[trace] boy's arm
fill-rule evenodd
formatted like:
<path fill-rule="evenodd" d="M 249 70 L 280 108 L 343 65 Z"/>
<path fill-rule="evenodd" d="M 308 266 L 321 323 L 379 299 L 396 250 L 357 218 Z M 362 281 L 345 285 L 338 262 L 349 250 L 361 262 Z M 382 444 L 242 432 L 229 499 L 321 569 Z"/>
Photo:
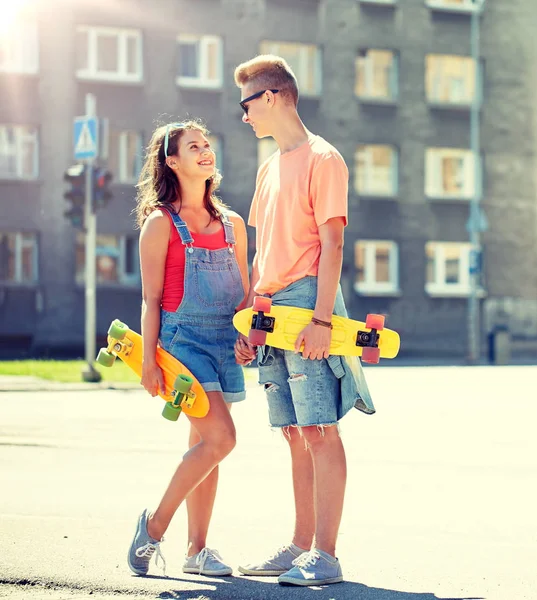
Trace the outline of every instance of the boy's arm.
<path fill-rule="evenodd" d="M 324 224 L 319 227 L 319 233 L 321 248 L 318 271 L 318 287 L 316 303 L 314 313 L 314 318 L 327 322 L 331 322 L 338 286 L 340 282 L 343 254 L 344 232 L 344 221 L 342 217 L 336 217 L 329 220 Z"/>
<path fill-rule="evenodd" d="M 343 252 L 344 217 L 334 217 L 319 227 L 321 250 L 318 271 L 317 297 L 313 317 L 320 321 L 331 322 L 338 287 L 340 280 Z M 299 352 L 303 343 L 304 347 L 302 352 L 303 358 L 317 359 L 328 358 L 331 339 L 331 328 L 312 322 L 302 330 L 296 341 L 295 351 Z"/>

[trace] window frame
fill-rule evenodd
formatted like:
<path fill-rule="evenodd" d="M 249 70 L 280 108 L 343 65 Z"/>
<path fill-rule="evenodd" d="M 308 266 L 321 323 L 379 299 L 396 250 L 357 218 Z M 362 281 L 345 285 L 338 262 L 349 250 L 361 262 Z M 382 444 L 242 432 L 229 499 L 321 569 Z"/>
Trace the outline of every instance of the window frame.
<path fill-rule="evenodd" d="M 29 181 L 36 180 L 39 176 L 39 131 L 37 127 L 32 125 L 25 125 L 9 123 L 0 123 L 0 150 L 9 147 L 9 139 L 8 130 L 13 128 L 14 132 L 15 159 L 16 167 L 16 173 L 0 172 L 0 180 Z M 33 166 L 32 173 L 28 175 L 24 175 L 24 144 L 29 141 L 33 145 L 32 160 Z"/>
<path fill-rule="evenodd" d="M 39 74 L 39 35 L 37 22 L 34 18 L 28 19 L 21 18 L 13 23 L 9 35 L 5 35 L 4 40 L 0 39 L 0 45 L 5 44 L 4 52 L 9 57 L 4 63 L 0 63 L 0 73 L 11 74 L 34 75 Z"/>
<path fill-rule="evenodd" d="M 133 265 L 139 265 L 139 255 L 138 238 L 134 235 L 119 233 L 97 234 L 96 243 L 96 255 L 95 260 L 97 261 L 99 256 L 111 256 L 117 260 L 117 265 L 118 281 L 103 281 L 99 279 L 99 271 L 96 264 L 96 284 L 101 287 L 126 287 L 130 288 L 138 286 L 141 281 L 141 277 L 139 268 L 132 274 L 126 273 L 126 266 L 128 262 L 127 254 L 128 244 L 127 240 L 132 238 L 135 242 L 132 247 L 134 254 L 131 258 Z M 82 249 L 83 264 L 79 266 L 78 262 L 75 258 L 75 281 L 77 285 L 83 285 L 85 274 L 85 244 L 83 236 L 81 232 L 77 232 L 76 239 L 76 249 Z M 109 253 L 101 252 L 106 247 L 99 243 L 99 238 L 112 237 L 118 241 L 117 250 L 117 256 L 113 256 Z M 75 252 L 76 257 L 79 252 Z"/>
<path fill-rule="evenodd" d="M 383 198 L 397 198 L 399 191 L 399 152 L 396 146 L 389 144 L 367 143 L 362 143 L 357 145 L 354 157 L 354 192 L 360 197 Z M 369 148 L 382 147 L 391 149 L 392 164 L 391 165 L 391 189 L 388 193 L 375 191 L 370 188 L 363 190 L 359 190 L 359 176 L 358 155 L 361 148 Z M 369 154 L 368 164 L 368 174 L 372 165 L 372 156 Z M 371 180 L 370 174 L 367 179 Z"/>
<path fill-rule="evenodd" d="M 480 13 L 482 9 L 481 5 L 471 0 L 463 0 L 463 4 L 458 4 L 446 2 L 446 0 L 425 0 L 425 5 L 429 7 L 432 10 L 443 12 L 451 12 L 467 14 L 471 14 L 476 12 Z"/>
<path fill-rule="evenodd" d="M 398 2 L 398 0 L 357 0 L 362 4 L 367 4 L 365 5 L 372 4 L 370 5 L 389 6 L 395 6 Z"/>
<path fill-rule="evenodd" d="M 468 242 L 452 242 L 428 241 L 425 245 L 425 256 L 426 260 L 425 269 L 425 292 L 430 296 L 447 297 L 451 296 L 460 297 L 466 297 L 470 294 L 471 290 L 470 261 L 473 248 L 472 244 Z M 445 251 L 446 247 L 457 247 L 462 250 L 459 259 L 458 279 L 460 283 L 454 284 L 446 283 L 446 264 Z M 434 281 L 431 282 L 427 281 L 428 247 L 434 247 Z M 483 291 L 480 287 L 479 293 L 483 296 Z"/>
<path fill-rule="evenodd" d="M 424 71 L 425 83 L 425 94 L 428 105 L 432 107 L 469 110 L 475 103 L 480 109 L 483 102 L 483 63 L 479 59 L 476 64 L 474 60 L 470 55 L 428 53 L 425 58 L 425 67 Z M 433 59 L 440 59 L 438 58 L 451 59 L 460 59 L 473 66 L 475 82 L 471 81 L 475 88 L 474 97 L 460 101 L 450 99 L 446 100 L 438 99 L 434 98 L 430 92 L 429 87 L 429 61 Z M 431 87 L 434 87 L 434 79 L 431 74 Z M 444 79 L 445 75 L 441 77 Z"/>
<path fill-rule="evenodd" d="M 39 282 L 39 241 L 37 232 L 25 231 L 14 231 L 0 230 L 0 235 L 15 236 L 15 276 L 13 280 L 0 280 L 0 286 L 36 286 Z M 23 252 L 26 247 L 31 247 L 32 251 L 32 276 L 31 280 L 22 280 L 23 264 Z M 30 240 L 23 238 L 30 236 Z"/>
<path fill-rule="evenodd" d="M 219 36 L 213 35 L 179 34 L 176 39 L 177 48 L 180 54 L 180 44 L 192 44 L 197 43 L 199 46 L 198 67 L 199 76 L 195 77 L 186 76 L 179 74 L 180 63 L 180 59 L 178 55 L 178 60 L 176 80 L 176 85 L 186 88 L 219 89 L 223 87 L 223 39 Z M 210 79 L 207 75 L 209 71 L 209 54 L 208 49 L 210 45 L 216 43 L 218 56 L 217 61 L 217 75 L 216 79 Z"/>
<path fill-rule="evenodd" d="M 143 137 L 141 132 L 133 129 L 113 129 L 113 133 L 117 136 L 118 141 L 117 148 L 113 148 L 118 152 L 116 157 L 118 169 L 118 173 L 112 172 L 115 178 L 115 182 L 119 184 L 132 184 L 137 182 L 139 174 L 141 170 L 143 161 Z M 128 164 L 129 160 L 128 153 L 128 136 L 132 134 L 137 135 L 137 145 L 138 149 L 135 158 L 137 175 L 130 177 L 128 175 Z M 109 146 L 109 154 L 111 150 Z"/>
<path fill-rule="evenodd" d="M 77 68 L 76 75 L 78 79 L 83 80 L 128 83 L 142 83 L 144 75 L 143 54 L 143 40 L 141 30 L 132 28 L 122 28 L 82 25 L 77 25 L 76 30 L 76 35 L 86 33 L 86 49 L 87 63 L 85 68 Z M 117 37 L 118 51 L 117 57 L 118 67 L 117 71 L 106 71 L 98 69 L 98 40 L 99 36 Z M 128 73 L 128 38 L 134 38 L 136 45 L 134 58 L 137 66 L 136 73 Z"/>
<path fill-rule="evenodd" d="M 355 274 L 354 289 L 357 294 L 365 296 L 400 296 L 399 279 L 399 246 L 395 241 L 389 240 L 368 240 L 356 240 L 354 247 L 355 254 L 354 263 Z M 389 253 L 389 282 L 377 282 L 375 276 L 376 268 L 377 248 L 387 246 Z M 364 246 L 364 282 L 358 282 L 358 267 L 356 255 L 357 251 L 360 246 Z"/>
<path fill-rule="evenodd" d="M 393 104 L 397 102 L 399 94 L 399 56 L 397 51 L 391 49 L 370 47 L 360 49 L 355 61 L 355 95 L 360 101 L 368 103 Z M 372 85 L 365 86 L 369 89 L 362 95 L 358 93 L 359 69 L 359 62 L 362 57 L 359 54 L 365 52 L 365 53 L 376 52 L 387 52 L 392 55 L 393 65 L 391 76 L 389 79 L 390 96 L 378 96 L 368 91 Z M 369 79 L 373 78 L 375 70 L 372 64 L 368 69 L 368 64 L 373 63 L 366 55 L 365 61 Z"/>
<path fill-rule="evenodd" d="M 293 69 L 298 83 L 300 97 L 311 98 L 319 98 L 322 94 L 323 90 L 322 71 L 322 49 L 319 44 L 313 43 L 291 41 L 279 40 L 269 40 L 265 39 L 260 42 L 260 54 L 272 54 L 283 57 L 287 60 L 284 53 L 278 51 L 282 44 L 295 46 L 302 51 L 300 55 L 300 68 L 298 70 Z M 304 78 L 304 70 L 307 70 L 307 62 L 304 57 L 308 57 L 307 50 L 314 47 L 315 51 L 313 70 L 315 81 L 315 90 L 308 89 L 302 82 Z"/>
<path fill-rule="evenodd" d="M 280 149 L 275 139 L 269 136 L 264 138 L 259 139 L 257 143 L 257 158 L 258 168 L 276 152 Z M 261 149 L 263 145 L 269 145 L 274 149 L 269 153 L 262 153 Z"/>
<path fill-rule="evenodd" d="M 450 200 L 469 201 L 476 197 L 481 195 L 483 174 L 482 171 L 482 157 L 474 155 L 470 149 L 441 147 L 427 147 L 425 153 L 425 196 L 431 200 Z M 444 192 L 436 186 L 436 180 L 432 174 L 432 170 L 440 174 L 438 180 L 443 188 L 442 171 L 441 163 L 444 158 L 463 158 L 465 163 L 463 170 L 466 176 L 470 176 L 470 183 L 464 182 L 462 193 L 458 194 L 451 192 Z M 479 161 L 476 166 L 474 161 Z"/>

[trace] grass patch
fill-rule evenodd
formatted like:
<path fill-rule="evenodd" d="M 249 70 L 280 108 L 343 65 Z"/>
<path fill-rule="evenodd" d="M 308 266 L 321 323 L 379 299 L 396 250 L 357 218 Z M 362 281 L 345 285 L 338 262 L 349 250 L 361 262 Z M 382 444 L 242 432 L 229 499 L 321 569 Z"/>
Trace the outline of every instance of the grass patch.
<path fill-rule="evenodd" d="M 28 376 L 65 383 L 76 383 L 82 381 L 82 372 L 86 364 L 84 360 L 21 360 L 19 361 L 0 361 L 0 375 L 19 376 Z M 102 380 L 108 382 L 135 383 L 139 383 L 140 378 L 120 360 L 116 360 L 113 366 L 109 368 L 101 367 L 99 364 L 94 366 L 101 374 Z"/>
<path fill-rule="evenodd" d="M 86 365 L 84 360 L 36 360 L 0 361 L 0 376 L 29 376 L 62 383 L 75 383 L 82 382 L 82 372 Z M 95 368 L 101 373 L 102 381 L 117 383 L 139 383 L 140 378 L 118 358 L 112 367 L 108 368 L 95 364 Z M 248 381 L 256 379 L 257 375 L 256 369 L 248 369 L 244 370 L 245 379 Z"/>

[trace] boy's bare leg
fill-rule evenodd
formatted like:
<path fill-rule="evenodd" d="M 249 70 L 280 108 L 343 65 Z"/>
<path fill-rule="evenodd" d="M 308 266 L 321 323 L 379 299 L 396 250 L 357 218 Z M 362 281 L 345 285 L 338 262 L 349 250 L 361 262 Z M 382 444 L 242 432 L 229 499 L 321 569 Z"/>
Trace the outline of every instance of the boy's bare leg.
<path fill-rule="evenodd" d="M 294 536 L 292 542 L 301 549 L 309 550 L 312 546 L 315 529 L 314 480 L 312 456 L 308 450 L 304 439 L 296 427 L 289 427 L 284 429 L 284 435 L 288 442 L 291 450 L 293 485 L 296 512 Z"/>
<path fill-rule="evenodd" d="M 342 515 L 347 473 L 345 451 L 336 425 L 323 427 L 322 433 L 317 426 L 307 427 L 302 427 L 302 433 L 307 442 L 312 457 L 314 477 L 314 497 L 316 513 L 315 542 L 315 547 L 335 557 L 336 542 Z"/>

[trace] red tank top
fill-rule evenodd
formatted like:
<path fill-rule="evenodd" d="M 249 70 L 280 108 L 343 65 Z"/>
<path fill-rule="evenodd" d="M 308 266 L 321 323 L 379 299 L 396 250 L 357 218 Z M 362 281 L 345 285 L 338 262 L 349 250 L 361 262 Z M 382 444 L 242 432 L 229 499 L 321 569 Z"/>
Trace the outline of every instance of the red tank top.
<path fill-rule="evenodd" d="M 165 266 L 164 281 L 161 302 L 162 309 L 169 312 L 175 312 L 183 299 L 184 291 L 185 259 L 185 247 L 174 224 L 171 216 L 167 210 L 162 211 L 167 215 L 170 222 L 171 232 L 166 259 Z M 225 231 L 222 225 L 220 230 L 212 234 L 198 234 L 191 232 L 193 240 L 193 246 L 213 250 L 221 249 L 228 247 L 225 238 Z"/>

